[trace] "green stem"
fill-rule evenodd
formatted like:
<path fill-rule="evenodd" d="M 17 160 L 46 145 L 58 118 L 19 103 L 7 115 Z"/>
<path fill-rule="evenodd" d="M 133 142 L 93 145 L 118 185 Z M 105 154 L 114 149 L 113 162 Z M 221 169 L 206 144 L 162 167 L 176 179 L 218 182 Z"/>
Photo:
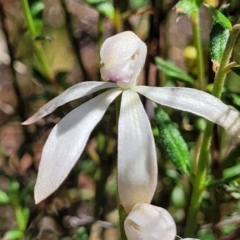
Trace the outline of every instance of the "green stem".
<path fill-rule="evenodd" d="M 37 36 L 37 32 L 35 28 L 33 19 L 32 18 L 31 12 L 29 7 L 28 0 L 22 0 L 22 4 L 23 8 L 24 16 L 26 22 L 29 30 L 32 36 L 36 37 Z"/>
<path fill-rule="evenodd" d="M 197 51 L 197 72 L 198 80 L 197 85 L 198 83 L 198 89 L 204 90 L 205 88 L 206 83 L 205 82 L 205 74 L 204 61 L 203 54 L 201 37 L 200 20 L 199 15 L 199 11 L 198 11 L 191 13 L 191 19 L 193 35 L 194 43 L 195 46 Z"/>
<path fill-rule="evenodd" d="M 38 60 L 45 74 L 54 86 L 56 84 L 55 81 L 55 77 L 53 72 L 49 66 L 48 61 L 42 46 L 40 42 L 33 41 L 33 45 L 35 52 L 36 57 Z"/>
<path fill-rule="evenodd" d="M 120 233 L 120 239 L 123 240 L 128 240 L 125 233 L 124 226 L 124 222 L 127 216 L 127 214 L 122 205 L 120 203 L 118 207 L 119 217 Z"/>
<path fill-rule="evenodd" d="M 119 33 L 122 32 L 123 28 L 122 20 L 121 15 L 121 13 L 119 9 L 117 8 L 115 8 L 114 20 L 113 21 L 114 29 L 115 33 Z"/>
<path fill-rule="evenodd" d="M 100 54 L 100 50 L 104 40 L 103 36 L 104 30 L 104 16 L 101 14 L 99 14 L 98 25 L 98 40 L 97 44 L 98 48 L 98 60 L 97 58 L 98 66 L 98 80 L 101 80 L 100 68 L 102 67 Z"/>
<path fill-rule="evenodd" d="M 190 205 L 188 211 L 186 226 L 185 231 L 185 236 L 189 237 L 193 237 L 196 228 L 197 220 L 197 216 L 200 206 L 202 198 L 202 194 L 206 187 L 206 176 L 209 163 L 209 151 L 213 126 L 214 124 L 211 122 L 207 122 L 206 128 L 203 134 L 202 144 L 200 148 L 200 152 L 199 156 L 198 163 L 195 180 L 193 184 L 193 190 L 190 201 Z M 238 36 L 239 32 L 239 25 L 235 25 L 232 30 L 225 49 L 223 55 L 219 68 L 215 76 L 213 91 L 212 93 L 215 97 L 220 98 L 224 84 L 227 72 L 225 67 L 228 65 L 232 52 L 234 46 Z"/>
<path fill-rule="evenodd" d="M 24 231 L 26 226 L 25 225 L 25 221 L 24 216 L 23 216 L 21 207 L 18 205 L 19 206 L 15 206 L 14 209 L 17 223 L 18 227 L 18 230 L 20 230 Z"/>
<path fill-rule="evenodd" d="M 39 63 L 44 73 L 54 87 L 58 89 L 57 82 L 56 84 L 54 72 L 52 70 L 49 66 L 46 55 L 40 42 L 33 40 L 33 42 L 34 52 Z M 37 31 L 35 27 L 33 18 L 32 17 L 29 5 L 28 0 L 21 0 L 23 9 L 24 16 L 27 26 L 32 38 L 35 39 L 33 38 L 37 37 Z"/>

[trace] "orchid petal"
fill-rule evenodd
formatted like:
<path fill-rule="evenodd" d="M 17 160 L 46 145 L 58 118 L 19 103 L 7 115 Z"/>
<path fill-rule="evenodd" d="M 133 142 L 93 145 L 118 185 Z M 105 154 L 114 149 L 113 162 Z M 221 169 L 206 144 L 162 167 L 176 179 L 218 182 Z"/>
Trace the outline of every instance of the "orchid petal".
<path fill-rule="evenodd" d="M 146 44 L 136 35 L 130 31 L 126 31 L 113 36 L 106 39 L 102 46 L 100 51 L 101 61 L 104 65 L 101 69 L 101 74 L 103 78 L 107 80 L 111 80 L 117 82 L 120 87 L 126 88 L 133 85 L 136 85 L 138 78 L 142 70 L 145 61 L 147 50 Z"/>
<path fill-rule="evenodd" d="M 135 86 L 134 90 L 152 100 L 162 105 L 185 111 L 190 112 L 205 118 L 208 120 L 217 124 L 229 131 L 231 134 L 236 135 L 240 138 L 240 116 L 238 112 L 232 109 L 217 98 L 212 95 L 202 91 L 194 89 L 177 87 L 163 87 L 161 88 L 157 87 Z"/>
<path fill-rule="evenodd" d="M 80 156 L 85 146 L 91 132 L 96 125 L 101 119 L 110 103 L 122 92 L 119 88 L 114 90 L 110 90 L 92 99 L 73 110 L 56 125 L 51 132 L 45 144 L 42 155 L 37 180 L 35 187 L 35 199 L 36 203 L 40 202 L 56 190 L 65 179 L 73 167 Z"/>
<path fill-rule="evenodd" d="M 118 185 L 120 201 L 128 213 L 137 202 L 150 203 L 151 200 L 154 194 L 157 182 L 157 162 L 155 145 L 151 129 L 149 120 L 137 93 L 130 89 L 123 91 L 118 128 Z"/>
<path fill-rule="evenodd" d="M 74 85 L 66 90 L 58 96 L 53 99 L 46 104 L 42 107 L 31 117 L 22 123 L 24 125 L 32 124 L 33 123 L 44 117 L 52 112 L 57 108 L 62 105 L 68 102 L 85 96 L 95 92 L 103 89 L 117 87 L 117 85 L 113 83 L 90 81 L 86 82 L 82 82 Z"/>
<path fill-rule="evenodd" d="M 174 221 L 171 215 L 165 209 L 148 204 L 139 203 L 135 205 L 125 220 L 124 225 L 125 232 L 128 240 L 174 240 L 176 235 L 176 226 Z"/>

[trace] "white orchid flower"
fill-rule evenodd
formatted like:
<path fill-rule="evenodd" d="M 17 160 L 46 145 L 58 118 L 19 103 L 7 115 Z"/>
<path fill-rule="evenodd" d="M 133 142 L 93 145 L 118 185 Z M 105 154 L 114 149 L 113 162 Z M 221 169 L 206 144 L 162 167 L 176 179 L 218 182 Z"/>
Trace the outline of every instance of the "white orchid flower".
<path fill-rule="evenodd" d="M 147 50 L 145 43 L 140 40 L 133 32 L 127 31 L 108 38 L 103 44 L 100 53 L 103 65 L 101 72 L 103 78 L 113 82 L 98 82 L 92 81 L 79 83 L 71 87 L 39 109 L 37 113 L 24 122 L 23 124 L 30 124 L 52 112 L 58 107 L 70 101 L 104 89 L 110 89 L 78 107 L 65 116 L 53 129 L 48 138 L 44 147 L 38 173 L 37 181 L 35 187 L 35 199 L 36 203 L 40 202 L 56 190 L 65 179 L 73 167 L 83 151 L 92 130 L 101 119 L 109 105 L 118 96 L 122 94 L 118 128 L 118 180 L 119 196 L 125 210 L 129 213 L 137 203 L 150 203 L 156 187 L 157 179 L 157 163 L 155 145 L 149 121 L 138 94 L 141 94 L 157 103 L 177 109 L 193 113 L 203 117 L 223 127 L 235 135 L 240 135 L 240 127 L 239 114 L 220 101 L 220 100 L 207 93 L 195 89 L 175 87 L 159 87 L 137 86 L 139 76 L 144 64 Z"/>

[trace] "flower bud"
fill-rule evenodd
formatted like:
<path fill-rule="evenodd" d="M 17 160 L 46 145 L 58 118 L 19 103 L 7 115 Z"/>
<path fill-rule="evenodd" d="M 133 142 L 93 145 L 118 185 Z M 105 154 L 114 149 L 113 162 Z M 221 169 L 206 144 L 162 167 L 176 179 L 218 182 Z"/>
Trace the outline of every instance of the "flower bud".
<path fill-rule="evenodd" d="M 174 221 L 171 215 L 165 209 L 148 204 L 143 203 L 139 203 L 134 206 L 132 210 L 129 214 L 124 223 L 125 232 L 128 240 L 174 240 L 176 235 L 176 226 Z"/>

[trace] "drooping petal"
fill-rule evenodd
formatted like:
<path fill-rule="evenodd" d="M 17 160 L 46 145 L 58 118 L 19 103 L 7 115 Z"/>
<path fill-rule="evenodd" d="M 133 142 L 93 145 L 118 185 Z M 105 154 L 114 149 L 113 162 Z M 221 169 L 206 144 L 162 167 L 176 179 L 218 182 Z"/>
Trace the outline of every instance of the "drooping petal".
<path fill-rule="evenodd" d="M 154 194 L 157 182 L 157 162 L 155 145 L 151 129 L 149 120 L 137 93 L 129 89 L 130 90 L 123 90 L 118 128 L 118 186 L 120 201 L 127 212 L 130 212 L 133 206 L 137 203 L 141 202 L 149 204 Z"/>
<path fill-rule="evenodd" d="M 56 190 L 65 179 L 80 156 L 85 146 L 91 132 L 102 117 L 110 103 L 122 92 L 119 88 L 118 89 L 110 90 L 94 98 L 78 107 L 72 111 L 66 116 L 54 127 L 47 140 L 44 147 L 38 173 L 37 180 L 35 187 L 35 199 L 36 203 L 40 202 Z"/>
<path fill-rule="evenodd" d="M 217 98 L 212 95 L 202 91 L 194 89 L 177 87 L 155 87 L 137 86 L 133 88 L 137 91 L 137 92 L 158 103 L 162 105 L 168 106 L 177 109 L 193 113 L 202 117 L 221 126 L 227 130 L 232 134 L 240 137 L 240 116 L 238 112 L 232 109 Z"/>
<path fill-rule="evenodd" d="M 136 204 L 125 220 L 124 225 L 125 232 L 128 240 L 174 240 L 176 235 L 176 226 L 174 221 L 171 215 L 165 209 L 148 204 L 138 203 L 140 204 Z"/>
<path fill-rule="evenodd" d="M 106 80 L 111 80 L 117 82 L 120 87 L 126 88 L 133 85 L 136 85 L 138 78 L 142 70 L 145 61 L 147 49 L 146 44 L 136 35 L 130 31 L 126 31 L 113 36 L 106 39 L 102 46 L 100 51 L 101 61 L 104 65 L 101 69 L 101 73 L 102 77 Z"/>
<path fill-rule="evenodd" d="M 24 125 L 32 124 L 40 119 L 54 111 L 55 109 L 64 104 L 68 102 L 85 96 L 100 90 L 103 89 L 117 87 L 117 85 L 113 83 L 101 82 L 91 81 L 87 81 L 89 82 L 82 82 L 74 85 L 66 90 L 58 96 L 53 99 L 46 104 L 42 107 L 31 117 L 22 123 Z"/>

